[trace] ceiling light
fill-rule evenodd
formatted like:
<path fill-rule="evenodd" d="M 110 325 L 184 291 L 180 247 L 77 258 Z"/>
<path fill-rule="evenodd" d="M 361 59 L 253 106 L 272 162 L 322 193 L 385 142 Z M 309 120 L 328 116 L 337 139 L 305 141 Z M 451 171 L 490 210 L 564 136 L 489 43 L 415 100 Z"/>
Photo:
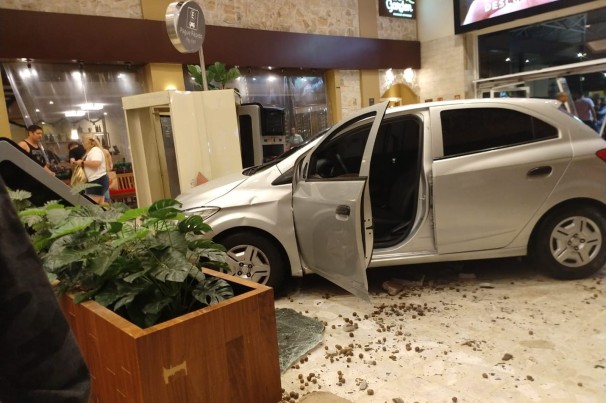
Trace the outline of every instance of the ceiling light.
<path fill-rule="evenodd" d="M 40 109 L 36 108 L 35 111 L 36 112 L 40 112 Z"/>
<path fill-rule="evenodd" d="M 83 110 L 70 110 L 64 112 L 65 117 L 80 117 L 85 115 L 85 111 Z"/>
<path fill-rule="evenodd" d="M 404 80 L 408 83 L 411 84 L 414 80 L 415 74 L 413 69 L 411 68 L 406 68 L 403 73 Z"/>
<path fill-rule="evenodd" d="M 508 56 L 505 60 L 506 62 L 510 62 L 511 60 L 510 56 L 509 58 Z"/>
<path fill-rule="evenodd" d="M 80 109 L 84 111 L 94 111 L 103 109 L 104 105 L 103 103 L 84 103 L 84 104 L 77 105 L 81 108 Z"/>
<path fill-rule="evenodd" d="M 386 70 L 385 74 L 385 78 L 387 85 L 391 85 L 395 80 L 395 76 L 393 72 L 392 68 L 390 68 Z"/>
<path fill-rule="evenodd" d="M 49 100 L 49 104 L 52 105 L 55 103 L 51 100 L 50 102 Z"/>

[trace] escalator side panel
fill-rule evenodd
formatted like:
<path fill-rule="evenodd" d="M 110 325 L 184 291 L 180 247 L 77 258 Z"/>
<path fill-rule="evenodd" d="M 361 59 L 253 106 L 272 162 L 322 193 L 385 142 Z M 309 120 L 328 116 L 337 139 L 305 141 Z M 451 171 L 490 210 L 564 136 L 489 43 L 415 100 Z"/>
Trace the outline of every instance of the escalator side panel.
<path fill-rule="evenodd" d="M 0 175 L 8 188 L 15 190 L 24 190 L 29 192 L 33 195 L 30 200 L 35 206 L 40 206 L 49 201 L 54 200 L 58 200 L 67 205 L 81 205 L 92 204 L 95 202 L 83 195 L 73 195 L 70 190 L 70 187 L 49 173 L 29 157 L 26 152 L 14 142 L 8 138 L 0 137 Z"/>

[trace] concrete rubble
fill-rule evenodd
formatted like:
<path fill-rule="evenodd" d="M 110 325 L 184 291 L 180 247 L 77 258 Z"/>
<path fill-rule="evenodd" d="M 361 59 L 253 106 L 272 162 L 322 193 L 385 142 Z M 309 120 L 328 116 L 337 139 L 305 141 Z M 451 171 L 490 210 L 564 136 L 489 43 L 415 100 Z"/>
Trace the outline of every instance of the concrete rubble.
<path fill-rule="evenodd" d="M 323 322 L 325 328 L 321 343 L 304 355 L 282 374 L 283 402 L 374 402 L 606 402 L 606 308 L 605 285 L 606 268 L 590 278 L 572 281 L 554 280 L 536 271 L 523 261 L 511 259 L 450 264 L 419 265 L 372 269 L 368 271 L 371 302 L 362 301 L 317 276 L 308 276 L 291 284 L 283 295 L 276 295 L 276 307 L 292 309 Z"/>

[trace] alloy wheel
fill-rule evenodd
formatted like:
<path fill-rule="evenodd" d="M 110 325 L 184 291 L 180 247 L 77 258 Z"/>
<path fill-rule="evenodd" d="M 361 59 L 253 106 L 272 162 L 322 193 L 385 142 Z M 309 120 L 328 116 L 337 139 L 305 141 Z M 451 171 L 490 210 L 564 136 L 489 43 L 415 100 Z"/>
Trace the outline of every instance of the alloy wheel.
<path fill-rule="evenodd" d="M 601 249 L 603 240 L 601 231 L 597 224 L 592 220 L 586 217 L 580 216 L 573 216 L 560 221 L 553 229 L 550 238 L 550 248 L 553 258 L 561 264 L 571 268 L 583 266 L 590 262 L 597 256 Z"/>

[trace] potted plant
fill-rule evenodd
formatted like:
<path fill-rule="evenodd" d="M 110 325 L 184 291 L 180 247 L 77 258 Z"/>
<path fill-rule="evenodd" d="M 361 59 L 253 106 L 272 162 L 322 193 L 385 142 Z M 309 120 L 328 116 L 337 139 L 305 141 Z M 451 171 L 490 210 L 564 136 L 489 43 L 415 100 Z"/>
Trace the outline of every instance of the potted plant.
<path fill-rule="evenodd" d="M 227 69 L 224 63 L 216 62 L 206 68 L 206 76 L 208 85 L 212 89 L 225 89 L 226 84 L 240 76 L 240 72 L 238 68 L 234 67 Z M 193 77 L 197 85 L 202 86 L 202 78 L 200 65 L 187 65 L 188 71 L 191 77 Z"/>
<path fill-rule="evenodd" d="M 199 216 L 184 216 L 175 200 L 160 200 L 147 207 L 132 209 L 118 202 L 105 209 L 95 205 L 67 207 L 52 201 L 41 207 L 23 208 L 27 192 L 12 192 L 22 219 L 30 229 L 33 244 L 49 274 L 56 280 L 62 306 L 91 371 L 93 382 L 93 401 L 171 402 L 176 401 L 279 401 L 281 393 L 272 289 L 222 273 L 227 270 L 224 248 L 203 237 L 210 229 Z"/>

